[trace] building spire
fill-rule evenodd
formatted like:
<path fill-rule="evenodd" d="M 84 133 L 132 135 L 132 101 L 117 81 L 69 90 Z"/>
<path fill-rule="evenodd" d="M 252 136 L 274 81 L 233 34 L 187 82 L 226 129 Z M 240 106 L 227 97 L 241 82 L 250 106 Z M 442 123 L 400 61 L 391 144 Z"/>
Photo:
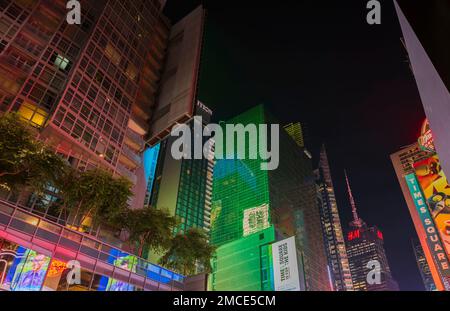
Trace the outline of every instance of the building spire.
<path fill-rule="evenodd" d="M 350 223 L 351 226 L 358 227 L 358 228 L 362 227 L 363 223 L 362 219 L 358 217 L 357 211 L 356 204 L 354 200 L 349 182 L 346 170 L 344 170 L 345 177 L 346 181 L 349 198 L 352 209 L 353 219 Z"/>

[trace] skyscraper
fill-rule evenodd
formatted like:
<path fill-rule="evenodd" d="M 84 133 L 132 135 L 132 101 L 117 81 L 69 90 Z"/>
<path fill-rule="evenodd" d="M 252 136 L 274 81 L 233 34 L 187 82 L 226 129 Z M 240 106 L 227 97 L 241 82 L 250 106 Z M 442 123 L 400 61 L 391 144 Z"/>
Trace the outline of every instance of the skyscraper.
<path fill-rule="evenodd" d="M 66 21 L 66 0 L 32 0 L 28 1 L 2 1 L 0 5 L 0 113 L 15 112 L 39 131 L 39 138 L 46 141 L 74 167 L 82 171 L 97 167 L 128 178 L 133 184 L 134 195 L 129 202 L 132 208 L 142 208 L 148 186 L 143 160 L 145 141 L 170 128 L 183 117 L 192 115 L 196 98 L 198 70 L 202 40 L 204 10 L 200 7 L 173 26 L 163 14 L 164 0 L 151 0 L 121 1 L 115 0 L 81 1 L 81 25 L 69 25 Z M 64 279 L 60 272 L 55 279 L 45 279 L 47 268 L 53 271 L 65 271 L 63 263 L 76 258 L 81 262 L 83 283 L 75 290 L 110 290 L 117 289 L 140 290 L 160 290 L 183 289 L 183 277 L 123 251 L 120 243 L 111 232 L 99 231 L 88 237 L 63 226 L 64 217 L 48 204 L 26 197 L 19 199 L 2 191 L 0 201 L 2 214 L 0 218 L 7 221 L 0 231 L 0 244 L 26 254 L 26 259 L 45 258 L 43 274 L 36 289 L 58 290 L 72 287 L 60 284 Z M 31 221 L 29 231 L 18 235 L 16 226 L 24 226 L 11 213 L 27 215 L 22 220 Z M 55 199 L 56 189 L 49 187 L 45 197 L 48 203 Z M 24 264 L 7 258 L 10 265 Z M 11 277 L 21 277 L 19 273 L 11 272 Z M 13 206 L 4 200 L 13 201 Z M 117 271 L 118 266 L 126 270 Z"/>
<path fill-rule="evenodd" d="M 412 238 L 411 243 L 416 259 L 419 271 L 423 281 L 424 286 L 427 291 L 434 291 L 436 290 L 436 286 L 433 280 L 433 278 L 422 247 L 419 241 L 413 240 Z"/>
<path fill-rule="evenodd" d="M 347 175 L 345 174 L 350 203 L 351 203 L 353 219 L 350 224 L 351 230 L 347 236 L 347 251 L 354 291 L 395 291 L 399 290 L 398 285 L 392 276 L 384 248 L 384 238 L 382 232 L 375 226 L 369 227 L 358 215 L 356 205 L 352 193 Z M 378 273 L 380 277 L 379 281 L 371 277 L 371 272 Z"/>
<path fill-rule="evenodd" d="M 320 154 L 319 166 L 316 172 L 316 181 L 318 189 L 318 201 L 321 218 L 323 232 L 326 251 L 333 289 L 337 291 L 352 291 L 353 287 L 352 280 L 343 233 L 336 201 L 327 154 L 323 144 Z"/>
<path fill-rule="evenodd" d="M 285 131 L 292 137 L 299 147 L 305 147 L 305 144 L 302 126 L 303 125 L 299 122 L 295 122 L 297 123 L 291 123 L 284 126 Z"/>
<path fill-rule="evenodd" d="M 212 176 L 215 162 L 204 157 L 201 159 L 174 159 L 171 153 L 172 144 L 178 138 L 170 136 L 162 140 L 159 144 L 159 152 L 153 180 L 149 180 L 149 184 L 153 184 L 150 194 L 149 204 L 154 207 L 168 209 L 170 213 L 178 218 L 180 222 L 174 233 L 179 232 L 184 232 L 191 228 L 199 228 L 203 229 L 208 233 L 210 229 L 211 197 L 212 197 Z M 192 119 L 186 123 L 190 127 L 192 132 L 194 132 L 194 126 L 198 126 L 202 131 L 204 126 L 209 123 L 212 113 L 210 109 L 200 102 L 197 102 L 195 115 L 202 117 L 202 124 L 193 125 L 196 122 L 200 122 L 200 119 Z M 194 140 L 192 139 L 192 144 L 191 148 L 194 149 Z M 204 137 L 202 142 L 206 142 L 208 138 Z"/>
<path fill-rule="evenodd" d="M 209 282 L 209 290 L 330 290 L 320 222 L 320 217 L 316 203 L 314 177 L 310 158 L 283 129 L 279 134 L 279 167 L 271 171 L 261 170 L 260 164 L 264 161 L 259 155 L 257 159 L 217 159 L 214 171 L 211 219 L 211 243 L 218 247 L 215 258 L 211 261 L 213 269 Z M 223 124 L 242 124 L 249 127 L 253 125 L 278 123 L 266 111 L 263 106 L 259 105 L 239 115 Z M 258 131 L 259 145 L 263 141 L 268 141 L 271 134 L 271 129 L 266 133 Z M 244 137 L 245 142 L 248 147 L 248 137 Z"/>

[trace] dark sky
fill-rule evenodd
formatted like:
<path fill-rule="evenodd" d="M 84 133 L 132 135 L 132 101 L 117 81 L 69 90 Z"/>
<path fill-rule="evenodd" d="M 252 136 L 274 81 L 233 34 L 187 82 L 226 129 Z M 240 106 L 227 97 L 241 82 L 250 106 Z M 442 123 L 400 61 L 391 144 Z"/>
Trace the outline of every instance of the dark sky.
<path fill-rule="evenodd" d="M 366 0 L 321 1 L 317 0 L 271 1 L 168 0 L 166 14 L 175 21 L 203 2 L 208 11 L 204 54 L 202 60 L 199 99 L 213 109 L 215 120 L 225 120 L 263 102 L 282 123 L 297 121 L 307 123 L 309 138 L 309 147 L 316 157 L 321 144 L 326 143 L 343 227 L 347 232 L 351 213 L 345 186 L 343 170 L 347 169 L 360 216 L 370 225 L 376 225 L 384 232 L 385 244 L 391 269 L 402 290 L 424 290 L 409 240 L 416 234 L 389 157 L 392 153 L 416 140 L 424 114 L 414 79 L 406 61 L 406 52 L 400 42 L 401 33 L 396 14 L 391 0 L 382 1 L 382 24 L 369 26 L 366 22 Z"/>

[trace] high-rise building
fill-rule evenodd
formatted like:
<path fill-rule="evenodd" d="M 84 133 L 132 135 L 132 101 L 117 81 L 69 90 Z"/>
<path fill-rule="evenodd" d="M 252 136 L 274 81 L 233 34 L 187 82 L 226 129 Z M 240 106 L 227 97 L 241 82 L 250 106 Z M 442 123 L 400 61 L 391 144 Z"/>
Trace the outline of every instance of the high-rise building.
<path fill-rule="evenodd" d="M 261 170 L 261 163 L 266 162 L 259 156 L 255 159 L 237 159 L 233 153 L 234 159 L 216 159 L 213 182 L 213 193 L 211 217 L 211 243 L 218 247 L 212 262 L 213 269 L 208 284 L 210 290 L 330 290 L 326 256 L 324 251 L 319 212 L 316 205 L 315 184 L 312 168 L 311 159 L 284 130 L 279 132 L 279 167 L 274 170 Z M 263 106 L 259 105 L 239 115 L 223 124 L 223 129 L 226 125 L 241 124 L 251 129 L 253 125 L 258 135 L 258 146 L 269 141 L 273 130 L 269 128 L 267 132 L 258 130 L 258 125 L 277 123 L 267 112 Z M 248 149 L 249 137 L 240 137 Z"/>
<path fill-rule="evenodd" d="M 448 121 L 450 117 L 450 66 L 448 60 L 448 56 L 450 52 L 450 46 L 445 38 L 450 37 L 450 2 L 438 0 L 421 1 L 395 0 L 395 6 L 403 34 L 405 44 L 420 96 L 427 118 L 433 131 L 436 150 L 440 157 L 443 169 L 446 175 L 450 175 L 450 125 Z"/>
<path fill-rule="evenodd" d="M 330 168 L 324 144 L 320 153 L 319 168 L 315 171 L 316 175 L 318 202 L 320 212 L 326 252 L 328 260 L 328 266 L 330 270 L 331 281 L 333 290 L 338 291 L 353 291 L 353 286 L 352 279 L 346 250 L 345 241 L 334 191 Z"/>
<path fill-rule="evenodd" d="M 427 292 L 428 291 L 434 291 L 436 290 L 436 286 L 433 280 L 433 278 L 422 247 L 419 241 L 412 239 L 411 242 L 412 247 L 416 258 L 416 260 L 420 274 L 422 278 L 424 286 Z"/>
<path fill-rule="evenodd" d="M 297 123 L 291 123 L 284 126 L 285 131 L 292 137 L 299 147 L 305 147 L 305 144 L 302 126 L 303 125 L 299 122 L 295 122 Z"/>
<path fill-rule="evenodd" d="M 351 190 L 347 175 L 345 173 L 350 202 L 352 209 L 353 219 L 350 224 L 351 230 L 348 232 L 346 241 L 347 245 L 347 252 L 353 284 L 354 291 L 395 291 L 399 290 L 398 285 L 394 279 L 393 279 L 384 247 L 384 238 L 382 232 L 375 226 L 368 226 L 358 215 L 355 202 Z M 373 278 L 371 272 L 375 273 L 379 275 L 379 279 Z"/>
<path fill-rule="evenodd" d="M 426 120 L 422 128 L 422 133 L 417 143 L 405 147 L 390 156 L 403 194 L 406 202 L 428 265 L 437 290 L 450 290 L 450 266 L 449 261 L 450 247 L 448 231 L 448 225 L 450 218 L 446 205 L 446 196 L 450 194 L 447 179 L 440 165 L 439 158 L 435 151 L 433 136 Z"/>
<path fill-rule="evenodd" d="M 143 207 L 148 187 L 147 183 L 151 166 L 142 162 L 146 139 L 152 139 L 193 114 L 196 97 L 198 71 L 203 32 L 204 10 L 200 7 L 173 26 L 163 14 L 164 0 L 138 0 L 134 1 L 104 0 L 93 1 L 81 0 L 81 25 L 69 25 L 66 20 L 66 0 L 1 1 L 0 11 L 0 113 L 16 112 L 27 122 L 38 129 L 40 138 L 46 141 L 75 168 L 83 170 L 99 167 L 128 178 L 133 184 L 134 195 L 128 202 L 133 209 Z M 159 290 L 183 289 L 183 277 L 123 251 L 120 242 L 108 231 L 91 231 L 89 236 L 64 227 L 65 219 L 59 211 L 50 208 L 57 189 L 50 188 L 42 201 L 1 192 L 0 210 L 2 223 L 0 229 L 1 247 L 13 251 L 7 258 L 11 268 L 2 289 L 15 290 L 11 285 L 25 277 L 25 267 L 37 259 L 42 260 L 42 276 L 31 290 L 88 290 Z M 75 258 L 81 262 L 82 268 L 82 285 L 73 287 L 64 283 L 65 262 Z"/>
<path fill-rule="evenodd" d="M 172 145 L 178 137 L 169 136 L 161 141 L 158 145 L 159 150 L 153 180 L 149 179 L 149 185 L 154 184 L 150 190 L 150 196 L 149 203 L 152 207 L 167 209 L 171 215 L 175 216 L 179 219 L 179 224 L 174 233 L 180 232 L 184 232 L 191 228 L 199 228 L 204 229 L 208 234 L 210 229 L 210 222 L 211 204 L 214 161 L 204 157 L 201 159 L 184 159 L 178 160 L 173 158 L 171 151 Z M 209 123 L 212 113 L 210 109 L 200 102 L 197 102 L 195 115 L 203 117 L 200 119 L 194 118 L 186 123 L 191 128 L 191 133 L 195 132 L 195 125 L 202 131 L 205 125 Z M 192 136 L 191 143 L 191 150 L 194 150 L 194 140 Z M 202 142 L 205 143 L 208 138 L 204 137 Z M 204 123 L 194 125 L 201 120 Z"/>

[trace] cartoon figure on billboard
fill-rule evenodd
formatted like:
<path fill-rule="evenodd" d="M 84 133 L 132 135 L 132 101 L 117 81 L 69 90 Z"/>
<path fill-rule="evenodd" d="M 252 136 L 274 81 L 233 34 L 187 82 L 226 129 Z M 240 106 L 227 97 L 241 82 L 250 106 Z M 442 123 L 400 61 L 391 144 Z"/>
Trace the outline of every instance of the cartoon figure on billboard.
<path fill-rule="evenodd" d="M 16 291 L 39 291 L 41 288 L 43 282 L 50 262 L 50 258 L 44 255 L 31 250 L 27 250 L 26 254 L 19 264 L 13 279 L 12 283 L 11 290 Z"/>
<path fill-rule="evenodd" d="M 137 259 L 136 257 L 131 255 L 128 255 L 123 257 L 119 257 L 115 260 L 114 265 L 128 271 L 132 271 L 135 272 L 135 264 Z M 132 291 L 134 290 L 134 286 L 122 281 L 117 280 L 112 278 L 110 278 L 108 282 L 107 289 L 105 290 L 110 291 Z"/>

